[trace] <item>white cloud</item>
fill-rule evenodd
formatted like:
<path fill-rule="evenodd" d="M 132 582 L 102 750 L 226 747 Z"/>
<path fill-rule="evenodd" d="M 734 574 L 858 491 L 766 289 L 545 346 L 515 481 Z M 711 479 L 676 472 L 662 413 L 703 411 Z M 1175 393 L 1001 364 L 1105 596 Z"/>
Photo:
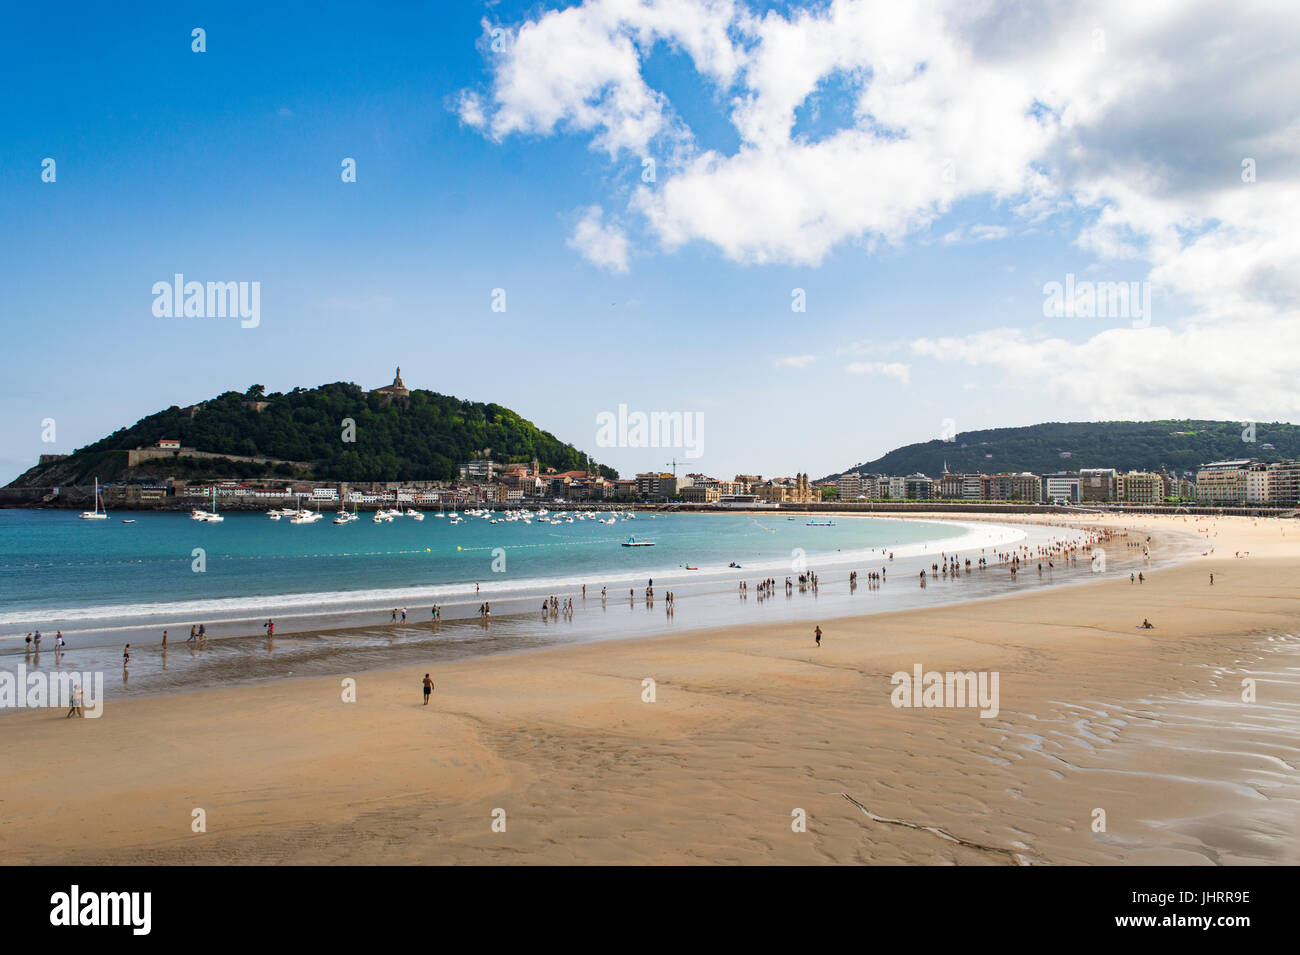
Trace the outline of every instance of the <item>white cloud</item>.
<path fill-rule="evenodd" d="M 775 360 L 774 364 L 779 367 L 803 368 L 819 360 L 818 356 L 803 354 L 801 355 L 795 355 L 785 356 Z"/>
<path fill-rule="evenodd" d="M 617 272 L 626 272 L 628 268 L 628 241 L 623 231 L 616 226 L 603 224 L 603 209 L 596 204 L 584 210 L 567 244 L 578 251 L 586 259 L 596 265 Z"/>
<path fill-rule="evenodd" d="M 983 225 L 974 225 L 967 227 L 960 227 L 945 234 L 942 239 L 942 243 L 947 245 L 959 243 L 965 241 L 986 241 L 1004 238 L 1011 234 L 1011 230 L 1006 226 Z"/>
<path fill-rule="evenodd" d="M 872 362 L 854 362 L 845 366 L 845 371 L 850 374 L 861 375 L 876 375 L 895 379 L 904 384 L 910 384 L 910 366 L 902 363 Z"/>
<path fill-rule="evenodd" d="M 456 112 L 464 123 L 476 129 L 481 129 L 486 126 L 487 120 L 481 97 L 472 91 L 462 91 L 456 98 Z"/>
<path fill-rule="evenodd" d="M 1099 415 L 1137 413 L 1163 394 L 1155 413 L 1300 414 L 1300 393 L 1283 382 L 1300 323 L 1300 85 L 1300 5 L 1264 0 L 1245 14 L 1226 2 L 1091 0 L 1069 5 L 951 0 L 837 0 L 787 12 L 720 0 L 588 0 L 565 10 L 541 12 L 511 31 L 512 45 L 491 57 L 491 90 L 459 99 L 460 116 L 489 135 L 579 133 L 612 159 L 627 151 L 664 156 L 657 183 L 631 193 L 627 210 L 665 250 L 702 240 L 738 263 L 816 265 L 845 243 L 902 243 L 960 204 L 977 202 L 1035 225 L 1051 219 L 1073 231 L 1081 275 L 1097 260 L 1129 260 L 1132 273 L 1147 269 L 1166 328 L 1101 330 L 1084 340 L 998 331 L 916 342 L 914 356 L 987 366 L 1015 382 L 1038 381 Z M 641 69 L 650 50 L 662 43 L 684 52 L 717 94 L 740 143 L 730 154 L 701 148 L 665 93 L 651 87 Z M 817 137 L 799 132 L 795 116 L 811 102 L 825 105 L 830 83 L 847 100 L 848 122 Z M 620 228 L 610 241 L 576 242 L 616 268 L 627 267 L 626 239 Z M 1016 229 L 1000 225 L 949 230 L 944 242 L 1002 238 Z M 1241 163 L 1251 159 L 1258 181 L 1242 182 Z"/>

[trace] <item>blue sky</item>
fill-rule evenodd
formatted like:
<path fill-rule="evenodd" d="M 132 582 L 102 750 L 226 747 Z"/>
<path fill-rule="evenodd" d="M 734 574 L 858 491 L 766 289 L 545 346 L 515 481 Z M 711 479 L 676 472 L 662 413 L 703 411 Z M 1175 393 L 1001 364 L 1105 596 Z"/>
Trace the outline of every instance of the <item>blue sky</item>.
<path fill-rule="evenodd" d="M 592 1 L 562 17 L 554 4 L 139 5 L 132 11 L 15 8 L 1 43 L 5 121 L 0 180 L 0 256 L 5 272 L 0 482 L 18 475 L 42 452 L 71 450 L 158 409 L 261 383 L 274 391 L 338 380 L 384 385 L 399 364 L 408 385 L 506 405 L 627 474 L 664 465 L 674 451 L 595 447 L 596 414 L 619 407 L 702 413 L 705 451 L 687 470 L 820 476 L 939 433 L 948 418 L 961 430 L 1045 421 L 1192 415 L 1286 419 L 1294 415 L 1295 184 L 1272 172 L 1291 158 L 1277 134 L 1296 118 L 1293 82 L 1265 109 L 1218 107 L 1196 86 L 1198 43 L 1220 42 L 1231 83 L 1267 85 L 1294 60 L 1283 47 L 1263 66 L 1244 67 L 1251 44 L 1278 31 L 1267 18 L 1226 40 L 1173 6 L 1132 26 L 1116 4 L 987 44 L 998 22 L 856 20 L 856 4 L 683 4 L 699 22 L 655 0 L 629 20 L 624 3 Z M 1044 284 L 1070 274 L 1098 281 L 1155 281 L 1154 320 L 1044 318 Z M 197 281 L 260 281 L 261 323 L 154 317 L 151 286 L 180 272 Z M 907 37 L 902 73 L 870 44 L 843 41 L 865 21 Z M 1253 151 L 1270 174 L 1244 193 L 1237 166 Z M 1144 131 L 1144 116 L 1188 116 L 1162 139 Z M 1244 323 L 1278 347 L 1232 352 Z M 944 185 L 928 157 L 955 155 L 959 187 Z M 1107 64 L 1086 44 L 1090 22 L 1108 25 Z M 1218 136 L 1221 150 L 1188 156 L 1199 129 Z M 1070 120 L 1025 119 L 1038 96 Z M 793 35 L 812 53 L 764 57 Z M 575 238 L 598 206 L 596 243 Z M 1146 94 L 1145 68 L 1173 80 Z M 1100 95 L 1094 72 L 1104 68 L 1118 88 Z M 191 52 L 192 28 L 206 29 L 207 52 Z M 343 158 L 357 160 L 357 182 L 340 181 Z M 656 182 L 642 182 L 643 157 L 656 157 Z M 806 290 L 807 312 L 791 312 L 793 288 Z M 43 158 L 56 159 L 57 181 L 41 182 Z M 492 289 L 506 289 L 507 311 L 491 311 Z M 56 420 L 57 441 L 41 442 L 44 418 Z M 508 46 L 490 48 L 498 26 Z"/>

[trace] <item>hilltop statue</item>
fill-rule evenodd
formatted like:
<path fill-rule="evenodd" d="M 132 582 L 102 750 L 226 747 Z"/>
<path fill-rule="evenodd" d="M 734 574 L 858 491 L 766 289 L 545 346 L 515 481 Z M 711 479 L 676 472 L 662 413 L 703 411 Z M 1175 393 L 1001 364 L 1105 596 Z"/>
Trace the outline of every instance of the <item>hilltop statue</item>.
<path fill-rule="evenodd" d="M 386 400 L 392 400 L 395 398 L 404 398 L 409 397 L 409 390 L 402 381 L 400 373 L 400 365 L 396 369 L 395 378 L 392 384 L 387 386 L 375 389 L 373 393 L 377 394 Z"/>

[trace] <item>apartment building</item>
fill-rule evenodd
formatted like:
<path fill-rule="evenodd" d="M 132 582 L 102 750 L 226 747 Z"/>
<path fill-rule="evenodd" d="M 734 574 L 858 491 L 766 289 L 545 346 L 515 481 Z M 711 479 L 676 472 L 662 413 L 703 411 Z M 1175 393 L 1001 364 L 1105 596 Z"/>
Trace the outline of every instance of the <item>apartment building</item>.
<path fill-rule="evenodd" d="M 1080 469 L 1079 474 L 1079 498 L 1081 503 L 1098 502 L 1110 502 L 1115 500 L 1117 475 L 1116 469 L 1110 468 L 1098 468 L 1096 469 Z"/>
<path fill-rule="evenodd" d="M 723 491 L 717 482 L 711 483 L 697 483 L 681 489 L 680 496 L 683 501 L 691 503 L 717 503 L 721 501 Z"/>
<path fill-rule="evenodd" d="M 934 481 L 921 473 L 917 473 L 903 478 L 903 498 L 910 500 L 931 500 L 934 495 Z"/>
<path fill-rule="evenodd" d="M 1161 475 L 1155 473 L 1131 471 L 1122 475 L 1115 475 L 1115 501 L 1133 504 L 1154 504 L 1163 501 L 1165 493 L 1165 483 Z"/>
<path fill-rule="evenodd" d="M 1246 499 L 1247 482 L 1246 475 L 1252 462 L 1249 458 L 1208 463 L 1197 472 L 1197 500 L 1203 503 L 1214 504 L 1229 504 L 1244 503 Z"/>
<path fill-rule="evenodd" d="M 1064 472 L 1043 476 L 1043 499 L 1049 502 L 1058 503 L 1078 503 L 1080 491 L 1079 475 L 1076 473 Z"/>
<path fill-rule="evenodd" d="M 952 501 L 962 500 L 971 501 L 981 501 L 984 489 L 982 481 L 983 475 L 977 474 L 969 474 L 953 473 L 946 471 L 934 483 L 934 492 L 937 499 Z"/>
<path fill-rule="evenodd" d="M 1269 503 L 1272 499 L 1272 482 L 1273 468 L 1264 464 L 1255 464 L 1246 469 L 1245 480 L 1245 503 L 1260 504 Z"/>
<path fill-rule="evenodd" d="M 860 474 L 850 472 L 840 476 L 837 482 L 840 500 L 855 500 L 863 494 L 863 480 Z"/>

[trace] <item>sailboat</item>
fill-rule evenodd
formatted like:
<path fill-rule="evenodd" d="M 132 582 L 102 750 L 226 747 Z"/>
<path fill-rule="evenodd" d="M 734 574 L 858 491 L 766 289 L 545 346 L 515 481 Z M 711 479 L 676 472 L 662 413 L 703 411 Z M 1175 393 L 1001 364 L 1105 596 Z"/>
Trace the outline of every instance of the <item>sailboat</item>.
<path fill-rule="evenodd" d="M 216 487 L 212 487 L 212 511 L 207 511 L 197 508 L 191 511 L 191 519 L 206 522 L 220 522 L 224 521 L 224 517 L 218 514 L 215 496 Z"/>
<path fill-rule="evenodd" d="M 290 524 L 309 524 L 314 523 L 322 519 L 322 515 L 319 512 L 319 498 L 315 502 L 315 511 L 309 511 L 300 508 L 297 515 L 291 519 Z"/>
<path fill-rule="evenodd" d="M 79 515 L 80 519 L 95 520 L 106 520 L 108 516 L 105 510 L 101 510 L 100 503 L 100 495 L 97 477 L 95 479 L 94 502 L 94 510 L 89 512 L 84 511 Z"/>

